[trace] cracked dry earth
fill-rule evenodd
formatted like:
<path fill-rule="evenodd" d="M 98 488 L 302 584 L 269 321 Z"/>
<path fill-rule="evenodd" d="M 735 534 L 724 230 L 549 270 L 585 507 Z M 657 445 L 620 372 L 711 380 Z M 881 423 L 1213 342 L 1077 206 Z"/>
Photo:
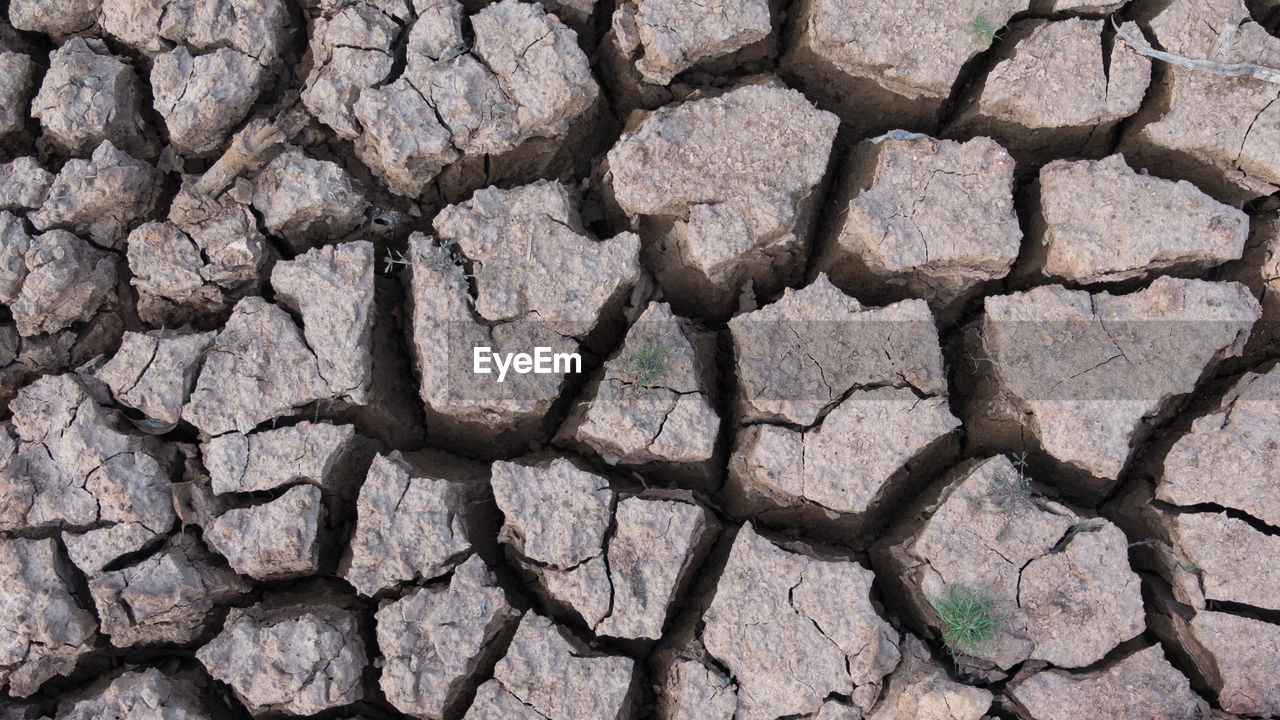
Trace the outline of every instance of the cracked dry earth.
<path fill-rule="evenodd" d="M 1277 718 L 1280 708 L 1280 85 L 1153 60 L 1119 35 L 1189 59 L 1280 68 L 1280 3 L 1273 0 L 303 0 L 7 0 L 0 50 L 0 720 L 397 720 L 1056 720 Z M 477 372 L 476 348 L 564 358 L 548 372 Z M 945 603 L 974 598 L 988 627 L 966 643 Z"/>

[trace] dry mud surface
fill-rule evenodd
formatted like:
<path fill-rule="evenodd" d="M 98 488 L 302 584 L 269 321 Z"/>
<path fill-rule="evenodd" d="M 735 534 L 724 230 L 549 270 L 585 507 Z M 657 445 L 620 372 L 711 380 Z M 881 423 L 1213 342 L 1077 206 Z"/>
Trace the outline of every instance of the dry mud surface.
<path fill-rule="evenodd" d="M 1270 0 L 341 0 L 6 0 L 0 49 L 0 720 L 799 720 L 1196 720 L 1280 717 L 1280 85 L 1203 68 L 1280 68 L 1280 3 Z M 1151 48 L 1199 63 L 1152 59 Z"/>

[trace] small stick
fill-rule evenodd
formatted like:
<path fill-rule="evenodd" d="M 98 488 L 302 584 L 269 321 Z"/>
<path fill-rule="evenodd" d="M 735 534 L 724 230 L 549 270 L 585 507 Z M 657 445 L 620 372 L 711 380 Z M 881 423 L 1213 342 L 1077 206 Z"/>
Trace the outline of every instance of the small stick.
<path fill-rule="evenodd" d="M 1144 40 L 1137 40 L 1120 28 L 1113 15 L 1111 22 L 1119 37 L 1140 54 L 1172 64 L 1203 72 L 1229 77 L 1249 77 L 1275 84 L 1280 84 L 1280 69 L 1248 63 L 1222 63 L 1204 59 L 1194 59 L 1154 49 Z"/>

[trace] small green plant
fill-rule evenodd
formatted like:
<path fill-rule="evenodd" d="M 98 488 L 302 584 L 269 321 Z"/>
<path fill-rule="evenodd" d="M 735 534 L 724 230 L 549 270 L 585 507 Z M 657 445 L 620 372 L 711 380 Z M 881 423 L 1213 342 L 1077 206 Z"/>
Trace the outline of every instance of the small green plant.
<path fill-rule="evenodd" d="M 971 372 L 976 373 L 979 369 L 980 365 L 985 362 L 995 366 L 997 361 L 989 355 L 981 356 L 977 356 L 971 353 L 966 353 L 966 359 L 968 359 L 971 364 Z"/>
<path fill-rule="evenodd" d="M 985 10 L 979 9 L 971 15 L 970 22 L 965 31 L 973 42 L 984 47 L 989 47 L 997 39 L 1001 38 L 1000 28 L 988 17 Z"/>
<path fill-rule="evenodd" d="M 950 584 L 942 596 L 926 595 L 943 625 L 942 638 L 952 656 L 971 654 L 981 649 L 999 629 L 1004 617 L 994 612 L 994 601 L 986 594 L 958 584 Z"/>
<path fill-rule="evenodd" d="M 634 382 L 640 386 L 648 388 L 668 373 L 665 364 L 667 347 L 664 343 L 652 341 L 645 341 L 641 346 L 631 354 L 628 368 L 635 378 Z"/>
<path fill-rule="evenodd" d="M 1006 473 L 998 471 L 994 473 L 990 486 L 990 498 L 993 504 L 1007 513 L 1006 519 L 996 537 L 997 541 L 1004 541 L 1007 537 L 1014 517 L 1019 511 L 1034 506 L 1034 499 L 1038 494 L 1031 485 L 1031 478 L 1026 475 L 1026 453 L 1010 455 L 1010 461 L 1017 471 L 1016 477 L 1009 477 Z"/>

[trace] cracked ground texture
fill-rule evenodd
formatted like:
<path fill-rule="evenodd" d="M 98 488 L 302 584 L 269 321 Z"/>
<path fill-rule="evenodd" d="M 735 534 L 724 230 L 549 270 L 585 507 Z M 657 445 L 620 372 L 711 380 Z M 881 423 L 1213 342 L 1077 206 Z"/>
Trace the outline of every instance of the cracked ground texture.
<path fill-rule="evenodd" d="M 1249 0 L 8 0 L 0 35 L 0 720 L 858 720 L 1258 720 L 1280 716 L 1280 115 L 1274 83 L 1197 69 L 1241 63 L 1280 70 L 1280 2 Z M 1203 62 L 1182 66 L 1144 55 L 1146 47 Z M 550 371 L 531 372 L 541 347 Z"/>

